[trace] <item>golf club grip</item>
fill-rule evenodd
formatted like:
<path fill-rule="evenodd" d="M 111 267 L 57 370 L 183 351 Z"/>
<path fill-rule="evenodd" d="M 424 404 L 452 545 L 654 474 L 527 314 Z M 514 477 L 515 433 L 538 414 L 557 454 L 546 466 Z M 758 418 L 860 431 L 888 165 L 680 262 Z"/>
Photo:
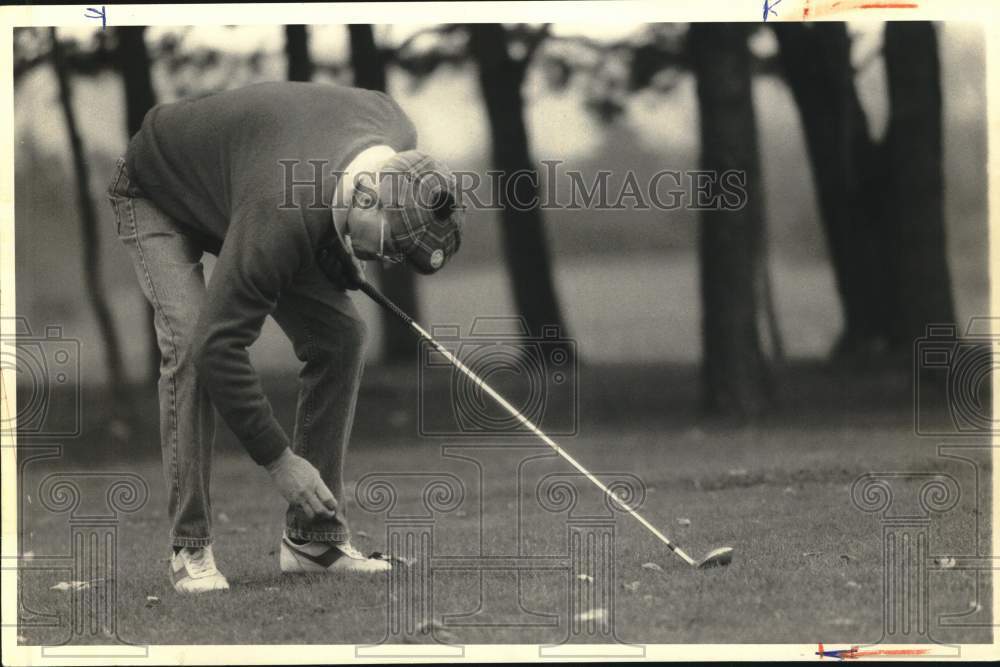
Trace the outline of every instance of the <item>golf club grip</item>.
<path fill-rule="evenodd" d="M 359 289 L 363 292 L 377 303 L 391 312 L 408 325 L 412 325 L 413 319 L 403 311 L 394 303 L 380 292 L 368 282 L 364 282 Z"/>

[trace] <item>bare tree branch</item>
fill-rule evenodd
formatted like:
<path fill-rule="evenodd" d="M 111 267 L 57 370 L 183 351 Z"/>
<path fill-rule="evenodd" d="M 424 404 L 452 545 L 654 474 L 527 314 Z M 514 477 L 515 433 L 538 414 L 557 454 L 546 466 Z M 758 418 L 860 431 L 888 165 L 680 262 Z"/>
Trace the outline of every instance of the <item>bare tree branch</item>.
<path fill-rule="evenodd" d="M 526 43 L 526 52 L 517 64 L 519 77 L 523 81 L 525 75 L 532 62 L 537 51 L 542 44 L 551 33 L 551 24 L 546 23 L 527 38 Z"/>

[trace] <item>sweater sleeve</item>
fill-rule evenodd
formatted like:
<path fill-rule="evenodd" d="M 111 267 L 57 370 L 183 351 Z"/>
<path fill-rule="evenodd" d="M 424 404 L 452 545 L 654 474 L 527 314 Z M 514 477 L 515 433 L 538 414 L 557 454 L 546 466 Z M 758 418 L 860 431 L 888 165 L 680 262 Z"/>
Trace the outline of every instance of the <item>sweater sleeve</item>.
<path fill-rule="evenodd" d="M 280 294 L 292 281 L 298 271 L 311 261 L 311 243 L 298 210 L 278 210 L 276 198 L 267 197 L 251 203 L 235 213 L 212 275 L 196 329 L 194 344 L 194 358 L 199 377 L 204 384 L 216 408 L 257 464 L 264 465 L 276 459 L 289 444 L 289 438 L 275 418 L 258 376 L 250 361 L 248 347 L 259 337 L 264 320 L 274 309 Z"/>

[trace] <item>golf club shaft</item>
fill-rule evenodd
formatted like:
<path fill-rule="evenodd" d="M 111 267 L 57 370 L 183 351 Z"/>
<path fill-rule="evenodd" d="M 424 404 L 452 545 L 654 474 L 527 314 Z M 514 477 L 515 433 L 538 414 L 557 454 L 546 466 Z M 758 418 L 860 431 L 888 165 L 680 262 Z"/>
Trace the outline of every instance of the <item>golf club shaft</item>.
<path fill-rule="evenodd" d="M 643 525 L 672 551 L 692 567 L 697 563 L 681 549 L 672 543 L 667 537 L 612 491 L 515 408 L 510 403 L 439 343 L 408 315 L 375 288 L 366 282 L 359 288 L 377 303 L 391 312 L 407 324 L 421 337 L 427 341 L 452 364 L 485 391 L 514 417 L 599 488 L 618 505 Z"/>

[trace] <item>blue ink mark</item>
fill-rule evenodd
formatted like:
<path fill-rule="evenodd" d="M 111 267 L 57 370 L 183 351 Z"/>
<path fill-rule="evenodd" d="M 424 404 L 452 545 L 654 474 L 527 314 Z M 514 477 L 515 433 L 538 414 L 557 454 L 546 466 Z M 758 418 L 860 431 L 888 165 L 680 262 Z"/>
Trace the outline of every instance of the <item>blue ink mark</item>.
<path fill-rule="evenodd" d="M 763 21 L 767 22 L 770 16 L 772 15 L 776 17 L 777 13 L 773 8 L 780 4 L 781 0 L 764 0 L 763 7 Z"/>
<path fill-rule="evenodd" d="M 102 30 L 106 29 L 107 21 L 107 15 L 105 6 L 101 6 L 100 8 L 90 7 L 86 8 L 85 17 L 94 19 L 101 18 Z"/>
<path fill-rule="evenodd" d="M 840 660 L 844 659 L 843 655 L 844 651 L 840 650 L 829 650 L 825 651 L 818 652 L 814 653 L 822 658 L 822 657 L 835 658 Z"/>
<path fill-rule="evenodd" d="M 841 660 L 855 658 L 854 654 L 858 652 L 858 646 L 853 646 L 847 649 L 841 649 L 825 650 L 822 643 L 818 645 L 818 651 L 814 653 L 821 658 L 825 657 L 834 658 Z"/>

